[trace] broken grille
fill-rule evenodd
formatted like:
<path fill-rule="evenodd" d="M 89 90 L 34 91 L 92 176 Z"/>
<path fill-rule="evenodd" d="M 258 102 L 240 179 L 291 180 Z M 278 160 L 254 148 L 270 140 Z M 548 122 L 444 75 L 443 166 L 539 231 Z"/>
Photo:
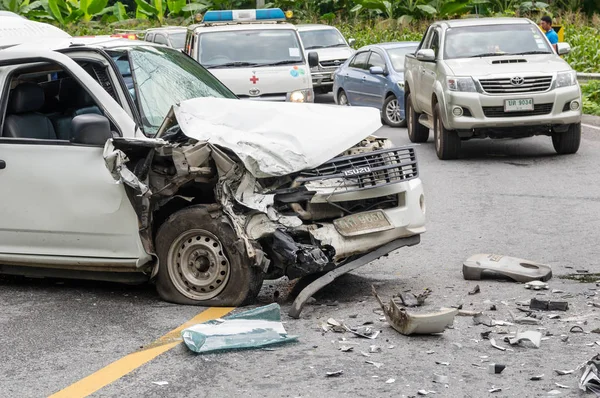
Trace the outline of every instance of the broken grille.
<path fill-rule="evenodd" d="M 296 181 L 302 183 L 320 180 L 338 179 L 340 188 L 350 191 L 367 189 L 407 181 L 418 177 L 418 171 L 416 155 L 414 147 L 385 149 L 361 154 L 337 157 L 314 169 L 302 172 Z"/>
<path fill-rule="evenodd" d="M 552 82 L 552 76 L 539 76 L 535 77 L 524 77 L 521 85 L 512 85 L 510 77 L 493 79 L 483 79 L 479 80 L 481 86 L 484 91 L 490 94 L 520 93 L 543 92 L 550 89 Z"/>

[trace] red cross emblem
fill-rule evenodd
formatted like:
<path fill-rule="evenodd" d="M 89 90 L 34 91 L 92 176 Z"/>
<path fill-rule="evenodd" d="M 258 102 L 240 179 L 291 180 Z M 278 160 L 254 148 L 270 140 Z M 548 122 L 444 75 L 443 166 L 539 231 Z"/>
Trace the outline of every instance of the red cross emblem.
<path fill-rule="evenodd" d="M 249 80 L 254 84 L 256 84 L 257 81 L 259 81 L 259 77 L 258 79 L 254 74 Z"/>

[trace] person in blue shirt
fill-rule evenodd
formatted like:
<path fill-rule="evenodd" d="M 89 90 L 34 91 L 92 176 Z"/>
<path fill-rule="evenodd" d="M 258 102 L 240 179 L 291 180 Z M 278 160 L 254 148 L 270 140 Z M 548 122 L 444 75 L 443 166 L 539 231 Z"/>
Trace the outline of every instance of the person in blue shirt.
<path fill-rule="evenodd" d="M 541 27 L 545 33 L 548 39 L 555 50 L 556 51 L 558 40 L 558 36 L 557 34 L 552 27 L 552 21 L 551 17 L 547 16 L 543 16 L 540 23 Z"/>

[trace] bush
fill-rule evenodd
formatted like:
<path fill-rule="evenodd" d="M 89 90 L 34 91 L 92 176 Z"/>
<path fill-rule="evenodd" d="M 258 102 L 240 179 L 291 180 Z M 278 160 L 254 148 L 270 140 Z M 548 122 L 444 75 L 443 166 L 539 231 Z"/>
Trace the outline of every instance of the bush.
<path fill-rule="evenodd" d="M 593 80 L 581 86 L 583 100 L 583 112 L 587 114 L 600 116 L 600 80 Z"/>

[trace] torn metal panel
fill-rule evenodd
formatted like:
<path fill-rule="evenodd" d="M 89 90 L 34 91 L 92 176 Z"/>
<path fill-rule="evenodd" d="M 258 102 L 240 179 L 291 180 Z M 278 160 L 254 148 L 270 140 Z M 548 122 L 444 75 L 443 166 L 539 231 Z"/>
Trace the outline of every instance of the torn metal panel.
<path fill-rule="evenodd" d="M 269 103 L 268 107 L 259 102 L 216 98 L 197 98 L 184 101 L 173 107 L 176 118 L 183 133 L 191 138 L 229 149 L 239 157 L 248 171 L 257 177 L 283 176 L 318 166 L 353 147 L 381 127 L 380 112 L 374 108 L 358 107 L 326 107 L 316 104 Z"/>
<path fill-rule="evenodd" d="M 280 229 L 274 231 L 272 245 L 270 245 L 270 251 L 274 259 L 279 260 L 275 263 L 285 267 L 285 274 L 291 279 L 297 278 L 322 271 L 331 261 L 323 251 L 318 247 L 311 245 L 297 243 L 291 236 Z"/>

